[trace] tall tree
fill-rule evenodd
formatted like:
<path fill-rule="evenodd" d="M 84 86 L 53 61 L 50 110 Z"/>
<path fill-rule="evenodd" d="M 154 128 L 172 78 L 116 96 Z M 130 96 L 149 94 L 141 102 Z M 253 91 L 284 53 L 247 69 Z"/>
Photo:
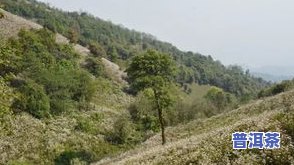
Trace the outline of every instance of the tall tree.
<path fill-rule="evenodd" d="M 142 91 L 150 88 L 153 92 L 153 97 L 158 113 L 158 118 L 160 123 L 162 136 L 162 144 L 166 144 L 165 131 L 165 127 L 163 114 L 163 110 L 173 104 L 173 102 L 168 89 L 173 84 L 175 76 L 175 65 L 173 59 L 169 55 L 160 53 L 153 50 L 149 50 L 142 55 L 134 57 L 127 71 L 131 85 L 131 88 L 137 92 Z"/>

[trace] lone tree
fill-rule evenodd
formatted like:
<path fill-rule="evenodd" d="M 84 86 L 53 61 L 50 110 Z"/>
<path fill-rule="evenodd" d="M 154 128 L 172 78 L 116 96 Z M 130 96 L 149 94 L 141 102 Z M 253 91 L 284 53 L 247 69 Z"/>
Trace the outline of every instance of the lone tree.
<path fill-rule="evenodd" d="M 131 88 L 136 92 L 142 91 L 150 88 L 153 92 L 153 98 L 155 102 L 156 108 L 158 112 L 158 118 L 160 123 L 162 136 L 162 144 L 166 143 L 164 123 L 163 110 L 171 105 L 173 101 L 172 100 L 168 90 L 174 81 L 175 75 L 175 66 L 174 62 L 170 56 L 165 54 L 160 53 L 153 50 L 148 50 L 145 54 L 133 57 L 132 61 L 127 70 L 128 76 L 131 83 Z"/>

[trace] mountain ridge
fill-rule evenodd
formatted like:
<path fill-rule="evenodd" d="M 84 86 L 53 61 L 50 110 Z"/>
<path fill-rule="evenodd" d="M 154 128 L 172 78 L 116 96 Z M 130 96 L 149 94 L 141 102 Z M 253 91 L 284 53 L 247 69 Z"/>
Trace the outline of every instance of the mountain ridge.
<path fill-rule="evenodd" d="M 111 61 L 117 61 L 124 69 L 127 65 L 133 56 L 141 54 L 148 49 L 153 49 L 171 55 L 176 61 L 179 68 L 177 82 L 182 85 L 187 84 L 196 83 L 204 85 L 207 84 L 213 85 L 221 88 L 228 92 L 232 93 L 239 97 L 247 95 L 252 97 L 256 96 L 256 91 L 269 85 L 269 83 L 259 78 L 255 78 L 249 75 L 246 75 L 245 71 L 240 67 L 234 66 L 227 67 L 218 61 L 213 60 L 212 56 L 206 56 L 188 51 L 187 52 L 181 51 L 170 43 L 159 41 L 152 35 L 127 29 L 103 20 L 85 12 L 66 12 L 49 6 L 45 4 L 34 0 L 22 1 L 15 1 L 1 0 L 5 10 L 35 21 L 47 28 L 55 32 L 57 32 L 69 38 L 69 34 L 74 31 L 79 34 L 79 38 L 78 42 L 82 45 L 88 47 L 93 42 L 100 45 L 106 52 L 105 58 Z"/>

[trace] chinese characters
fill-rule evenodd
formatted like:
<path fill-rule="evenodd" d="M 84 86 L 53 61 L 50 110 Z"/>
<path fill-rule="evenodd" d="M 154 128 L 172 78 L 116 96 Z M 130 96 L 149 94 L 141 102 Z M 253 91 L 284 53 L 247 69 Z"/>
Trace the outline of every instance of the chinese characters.
<path fill-rule="evenodd" d="M 232 134 L 233 148 L 234 149 L 247 149 L 247 148 L 251 149 L 255 148 L 260 149 L 266 148 L 264 149 L 275 149 L 280 148 L 280 133 L 276 132 L 266 132 L 268 133 L 260 132 L 252 132 L 248 133 L 244 132 L 236 132 Z"/>

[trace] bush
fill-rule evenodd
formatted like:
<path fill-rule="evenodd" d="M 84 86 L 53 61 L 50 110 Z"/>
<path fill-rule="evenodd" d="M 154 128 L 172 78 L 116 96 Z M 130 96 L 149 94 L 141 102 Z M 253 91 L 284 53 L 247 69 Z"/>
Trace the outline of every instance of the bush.
<path fill-rule="evenodd" d="M 100 130 L 99 127 L 102 117 L 102 116 L 97 113 L 92 116 L 88 118 L 86 117 L 81 117 L 79 116 L 78 120 L 77 118 L 77 126 L 76 124 L 75 129 L 86 133 L 93 134 L 95 135 L 99 133 Z"/>
<path fill-rule="evenodd" d="M 5 17 L 4 13 L 0 11 L 0 19 L 4 18 Z"/>
<path fill-rule="evenodd" d="M 3 115 L 9 112 L 9 109 L 12 103 L 12 99 L 16 97 L 15 96 L 13 93 L 12 89 L 7 86 L 4 80 L 0 77 L 0 94 L 1 92 L 0 99 L 0 117 L 1 119 Z"/>
<path fill-rule="evenodd" d="M 77 162 L 81 164 L 85 164 L 87 165 L 91 163 L 92 160 L 93 162 L 93 155 L 90 153 L 86 151 L 66 151 L 62 153 L 55 159 L 55 165 L 71 165 L 77 163 Z"/>
<path fill-rule="evenodd" d="M 99 44 L 95 42 L 91 42 L 89 45 L 89 49 L 92 54 L 96 57 L 106 57 L 106 52 L 103 47 Z"/>
<path fill-rule="evenodd" d="M 40 119 L 41 118 L 48 117 L 50 112 L 50 100 L 48 96 L 46 94 L 43 87 L 39 85 L 32 81 L 27 81 L 26 84 L 19 88 L 19 92 L 22 94 L 20 98 L 21 99 L 16 100 L 14 103 L 13 107 L 19 109 L 23 110 L 29 113 L 35 117 Z"/>
<path fill-rule="evenodd" d="M 284 92 L 288 91 L 294 88 L 294 80 L 286 80 L 278 84 L 276 84 L 269 88 L 262 90 L 258 93 L 258 98 L 273 96 L 278 94 Z"/>
<path fill-rule="evenodd" d="M 141 92 L 138 94 L 135 102 L 129 106 L 129 109 L 128 109 L 131 116 L 131 119 L 136 123 L 137 123 L 142 131 L 146 131 L 151 130 L 156 132 L 159 131 L 160 126 L 159 123 L 157 115 L 157 113 L 154 109 L 155 106 L 153 101 L 150 99 L 150 95 L 152 95 L 152 92 L 148 90 L 144 90 L 146 91 Z"/>
<path fill-rule="evenodd" d="M 97 77 L 104 76 L 105 76 L 105 69 L 103 64 L 101 60 L 102 59 L 95 58 L 89 57 L 91 58 L 87 58 L 85 62 L 84 68 L 86 69 L 92 74 Z"/>
<path fill-rule="evenodd" d="M 141 142 L 141 137 L 138 132 L 135 131 L 135 129 L 134 124 L 130 122 L 130 119 L 122 117 L 120 117 L 114 124 L 112 133 L 111 131 L 106 138 L 106 140 L 114 144 L 134 144 L 139 142 L 140 140 Z"/>

